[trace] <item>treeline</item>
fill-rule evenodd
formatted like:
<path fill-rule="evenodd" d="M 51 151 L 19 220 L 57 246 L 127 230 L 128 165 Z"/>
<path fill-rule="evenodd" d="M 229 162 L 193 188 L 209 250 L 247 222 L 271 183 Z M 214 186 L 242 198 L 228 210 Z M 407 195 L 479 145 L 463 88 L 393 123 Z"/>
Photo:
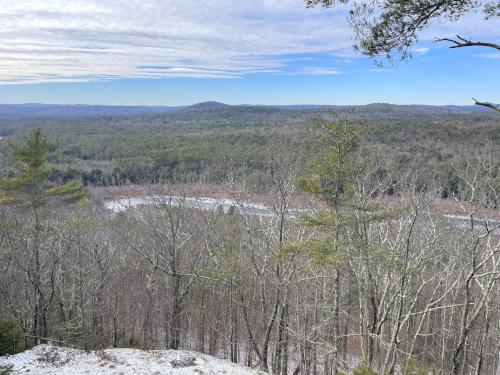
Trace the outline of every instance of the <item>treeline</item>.
<path fill-rule="evenodd" d="M 467 227 L 459 227 L 454 222 L 436 215 L 431 206 L 442 190 L 435 180 L 421 181 L 427 172 L 424 165 L 403 172 L 395 161 L 382 155 L 367 158 L 367 145 L 360 141 L 359 130 L 343 117 L 333 121 L 317 120 L 314 127 L 314 151 L 281 152 L 278 146 L 265 154 L 261 178 L 254 178 L 242 170 L 233 172 L 240 182 L 233 195 L 243 202 L 247 193 L 261 187 L 265 180 L 265 199 L 275 214 L 258 217 L 235 209 L 207 211 L 193 210 L 182 201 L 169 200 L 169 188 L 151 205 L 115 213 L 107 211 L 97 202 L 91 204 L 82 187 L 73 181 L 63 186 L 49 181 L 49 170 L 43 161 L 49 148 L 39 132 L 12 152 L 18 161 L 11 177 L 0 181 L 0 307 L 2 338 L 8 333 L 12 339 L 0 341 L 2 355 L 19 349 L 19 341 L 26 347 L 48 341 L 84 348 L 121 347 L 191 349 L 223 357 L 281 375 L 339 374 L 356 369 L 356 374 L 493 374 L 499 366 L 499 312 L 500 242 L 498 222 L 480 223 L 475 219 L 493 213 L 499 197 L 499 162 L 486 150 L 477 150 L 455 166 L 464 214 L 471 218 Z M 309 193 L 319 210 L 301 214 L 290 211 L 300 189 Z M 387 202 L 388 191 L 393 191 L 393 199 Z"/>

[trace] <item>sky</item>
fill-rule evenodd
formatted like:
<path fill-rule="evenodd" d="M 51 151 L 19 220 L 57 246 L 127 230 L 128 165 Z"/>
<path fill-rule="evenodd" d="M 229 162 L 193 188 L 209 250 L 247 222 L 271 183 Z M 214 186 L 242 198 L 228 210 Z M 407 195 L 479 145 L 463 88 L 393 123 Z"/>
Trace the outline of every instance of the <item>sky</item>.
<path fill-rule="evenodd" d="M 140 105 L 184 105 L 211 100 L 234 104 L 362 104 L 377 102 L 401 104 L 472 104 L 471 97 L 500 103 L 500 53 L 486 48 L 448 49 L 446 44 L 433 42 L 434 38 L 460 34 L 470 38 L 499 42 L 500 37 L 500 20 L 483 21 L 481 14 L 471 14 L 456 22 L 435 22 L 421 34 L 419 43 L 412 49 L 412 60 L 380 69 L 370 59 L 356 54 L 352 48 L 353 33 L 346 20 L 347 9 L 343 6 L 332 9 L 305 9 L 303 0 L 0 0 L 0 103 L 34 103 Z"/>

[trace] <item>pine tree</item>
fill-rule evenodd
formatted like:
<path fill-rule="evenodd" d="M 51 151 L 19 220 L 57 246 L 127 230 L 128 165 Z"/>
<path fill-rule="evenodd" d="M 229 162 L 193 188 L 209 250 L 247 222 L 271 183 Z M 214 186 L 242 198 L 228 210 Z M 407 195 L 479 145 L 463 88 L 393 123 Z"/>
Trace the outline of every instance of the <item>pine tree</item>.
<path fill-rule="evenodd" d="M 334 271 L 334 290 L 332 317 L 333 326 L 332 335 L 332 369 L 335 374 L 339 368 L 340 352 L 340 269 L 339 265 L 341 257 L 347 211 L 352 200 L 353 192 L 352 185 L 355 170 L 352 165 L 352 157 L 359 145 L 359 136 L 348 117 L 341 117 L 335 114 L 333 120 L 325 119 L 318 117 L 314 119 L 312 128 L 315 133 L 315 137 L 320 144 L 320 153 L 315 157 L 310 169 L 309 177 L 299 180 L 299 187 L 324 203 L 326 207 L 302 218 L 304 225 L 322 228 L 324 235 L 320 238 L 301 245 L 307 249 L 307 253 L 312 257 L 318 265 L 330 265 Z"/>
<path fill-rule="evenodd" d="M 49 152 L 53 147 L 50 141 L 42 134 L 41 129 L 38 128 L 31 131 L 24 144 L 19 145 L 14 143 L 10 144 L 13 160 L 13 166 L 15 171 L 13 177 L 0 179 L 0 204 L 8 204 L 14 206 L 28 208 L 35 210 L 39 209 L 47 205 L 50 199 L 59 200 L 69 203 L 73 203 L 81 201 L 86 198 L 86 194 L 82 184 L 76 181 L 72 181 L 60 186 L 56 186 L 49 181 L 50 170 L 46 159 Z"/>
<path fill-rule="evenodd" d="M 26 225 L 27 231 L 25 235 L 24 244 L 19 250 L 25 253 L 23 258 L 28 260 L 26 266 L 22 268 L 27 277 L 33 296 L 33 312 L 31 326 L 31 331 L 35 345 L 42 341 L 48 336 L 47 319 L 47 310 L 52 301 L 53 291 L 45 293 L 42 273 L 44 265 L 41 252 L 43 237 L 50 226 L 49 221 L 55 205 L 76 203 L 85 201 L 87 196 L 81 183 L 74 181 L 58 186 L 49 181 L 50 169 L 47 162 L 47 156 L 53 146 L 43 134 L 40 129 L 33 129 L 23 144 L 10 143 L 14 170 L 12 177 L 0 179 L 0 205 L 8 205 Z"/>
<path fill-rule="evenodd" d="M 367 200 L 357 198 L 356 191 L 359 178 L 364 175 L 368 166 L 360 162 L 356 155 L 360 145 L 360 128 L 350 121 L 349 114 L 343 117 L 333 113 L 331 119 L 315 118 L 313 122 L 313 128 L 320 152 L 315 156 L 310 167 L 309 175 L 299 181 L 299 187 L 310 194 L 322 203 L 322 208 L 302 217 L 302 225 L 317 228 L 321 234 L 318 238 L 298 245 L 320 266 L 329 266 L 333 268 L 334 274 L 334 290 L 332 314 L 332 345 L 333 349 L 332 362 L 332 369 L 335 374 L 340 366 L 340 347 L 341 341 L 340 320 L 340 304 L 342 263 L 348 247 L 357 247 L 356 233 L 361 232 L 356 229 L 360 226 L 366 226 L 373 222 L 389 219 L 391 213 L 372 203 Z"/>

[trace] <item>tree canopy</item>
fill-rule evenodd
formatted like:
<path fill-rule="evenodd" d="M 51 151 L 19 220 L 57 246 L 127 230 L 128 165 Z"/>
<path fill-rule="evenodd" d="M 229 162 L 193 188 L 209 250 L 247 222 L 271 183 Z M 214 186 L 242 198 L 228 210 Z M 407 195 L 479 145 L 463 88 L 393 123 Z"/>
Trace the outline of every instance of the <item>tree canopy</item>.
<path fill-rule="evenodd" d="M 13 204 L 19 206 L 25 206 L 33 208 L 37 208 L 45 205 L 50 198 L 59 198 L 68 202 L 76 202 L 85 198 L 86 194 L 81 183 L 76 181 L 71 181 L 63 185 L 57 186 L 53 184 L 49 181 L 49 176 L 51 171 L 47 164 L 46 157 L 53 146 L 42 133 L 40 128 L 31 131 L 29 135 L 25 140 L 24 144 L 10 144 L 16 176 L 0 179 L 0 204 Z"/>

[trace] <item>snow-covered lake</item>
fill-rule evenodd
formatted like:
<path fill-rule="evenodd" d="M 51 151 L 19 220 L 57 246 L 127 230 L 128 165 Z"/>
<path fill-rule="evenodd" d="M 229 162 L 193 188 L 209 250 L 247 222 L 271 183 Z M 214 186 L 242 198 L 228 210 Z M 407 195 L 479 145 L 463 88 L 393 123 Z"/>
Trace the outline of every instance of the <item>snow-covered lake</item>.
<path fill-rule="evenodd" d="M 278 213 L 274 208 L 258 203 L 240 202 L 229 199 L 220 199 L 204 197 L 157 196 L 149 196 L 147 197 L 136 197 L 107 201 L 105 204 L 106 208 L 114 212 L 121 212 L 126 210 L 131 207 L 135 207 L 143 205 L 160 204 L 169 204 L 176 205 L 183 204 L 187 207 L 197 209 L 209 211 L 222 210 L 226 213 L 232 209 L 238 213 L 259 216 L 271 216 Z M 454 215 L 442 215 L 457 227 L 462 228 L 470 228 L 470 217 Z M 474 226 L 478 229 L 482 229 L 488 226 L 489 228 L 500 227 L 500 221 L 492 219 L 474 218 Z M 308 212 L 308 210 L 293 209 L 289 209 L 288 212 L 292 217 L 298 214 Z"/>
<path fill-rule="evenodd" d="M 229 199 L 219 199 L 203 197 L 191 197 L 169 196 L 151 196 L 147 197 L 137 197 L 108 201 L 105 204 L 106 207 L 114 212 L 121 212 L 131 207 L 135 207 L 143 205 L 160 204 L 165 204 L 178 205 L 182 204 L 190 208 L 205 210 L 209 211 L 218 210 L 222 210 L 226 213 L 233 209 L 237 212 L 242 213 L 259 216 L 269 216 L 274 214 L 275 212 L 272 208 L 265 205 L 256 203 L 240 202 Z"/>
<path fill-rule="evenodd" d="M 476 228 L 488 228 L 492 229 L 496 227 L 497 232 L 500 227 L 500 221 L 493 219 L 473 218 L 473 223 Z M 464 228 L 470 228 L 471 224 L 471 218 L 467 216 L 451 215 L 444 215 L 444 217 L 453 222 L 457 227 Z"/>

